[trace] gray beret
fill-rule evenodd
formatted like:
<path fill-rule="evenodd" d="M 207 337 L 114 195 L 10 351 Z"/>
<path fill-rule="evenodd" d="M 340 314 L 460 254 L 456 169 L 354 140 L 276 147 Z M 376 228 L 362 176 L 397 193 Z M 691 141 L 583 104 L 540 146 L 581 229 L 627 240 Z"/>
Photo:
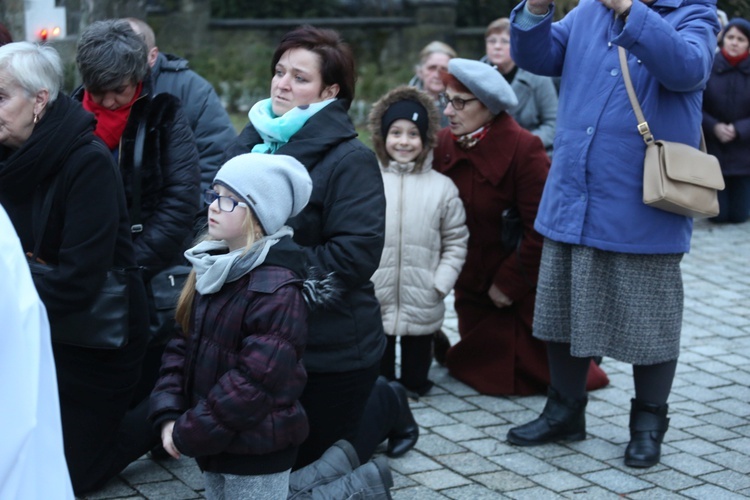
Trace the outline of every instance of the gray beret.
<path fill-rule="evenodd" d="M 479 61 L 460 58 L 452 58 L 448 64 L 448 72 L 469 89 L 476 98 L 489 109 L 492 114 L 496 115 L 518 104 L 517 98 L 511 86 L 497 70 L 488 64 Z"/>
<path fill-rule="evenodd" d="M 306 168 L 297 160 L 291 156 L 254 153 L 247 153 L 235 157 L 226 162 L 217 173 L 214 179 L 214 184 L 220 184 L 234 192 L 239 198 L 250 206 L 267 235 L 275 233 L 285 224 L 288 219 L 298 214 L 308 202 L 312 191 L 312 182 Z"/>

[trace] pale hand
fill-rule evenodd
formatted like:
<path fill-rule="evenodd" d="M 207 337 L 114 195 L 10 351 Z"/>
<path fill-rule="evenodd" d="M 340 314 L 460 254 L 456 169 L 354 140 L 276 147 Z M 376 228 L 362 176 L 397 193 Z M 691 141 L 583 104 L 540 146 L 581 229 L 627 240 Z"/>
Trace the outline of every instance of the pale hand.
<path fill-rule="evenodd" d="M 553 0 L 527 0 L 527 6 L 529 11 L 533 14 L 538 15 L 542 15 L 546 14 L 549 10 L 549 6 L 552 4 Z"/>
<path fill-rule="evenodd" d="M 512 304 L 512 300 L 507 297 L 497 286 L 493 284 L 489 290 L 488 295 L 491 300 L 496 307 L 501 308 L 507 307 Z"/>
<path fill-rule="evenodd" d="M 719 123 L 714 126 L 714 132 L 719 141 L 723 143 L 727 143 L 730 142 L 736 138 L 736 131 L 733 124 Z"/>
<path fill-rule="evenodd" d="M 161 433 L 162 445 L 165 450 L 171 456 L 176 459 L 180 459 L 180 453 L 177 449 L 173 441 L 173 430 L 175 423 L 174 419 L 166 422 L 162 426 Z"/>
<path fill-rule="evenodd" d="M 599 0 L 604 6 L 612 10 L 619 16 L 632 6 L 633 0 Z"/>

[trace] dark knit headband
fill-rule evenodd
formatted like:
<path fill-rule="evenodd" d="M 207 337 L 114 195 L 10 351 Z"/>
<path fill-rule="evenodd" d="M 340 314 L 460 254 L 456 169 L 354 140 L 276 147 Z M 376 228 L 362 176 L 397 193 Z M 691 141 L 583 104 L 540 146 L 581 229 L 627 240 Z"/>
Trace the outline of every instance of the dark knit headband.
<path fill-rule="evenodd" d="M 418 102 L 410 100 L 402 100 L 391 104 L 384 114 L 381 123 L 381 131 L 383 138 L 385 138 L 391 125 L 397 120 L 404 119 L 414 123 L 419 131 L 422 142 L 425 143 L 428 126 L 428 117 L 427 110 Z"/>

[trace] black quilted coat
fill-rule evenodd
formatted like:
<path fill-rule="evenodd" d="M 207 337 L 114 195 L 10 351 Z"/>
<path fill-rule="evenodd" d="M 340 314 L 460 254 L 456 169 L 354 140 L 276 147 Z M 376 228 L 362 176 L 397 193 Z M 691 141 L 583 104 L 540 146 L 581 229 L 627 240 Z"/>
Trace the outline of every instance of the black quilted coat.
<path fill-rule="evenodd" d="M 144 276 L 146 280 L 169 265 L 182 262 L 182 253 L 188 246 L 193 234 L 193 220 L 200 207 L 200 175 L 199 158 L 192 131 L 185 117 L 178 99 L 168 94 L 151 95 L 150 79 L 145 79 L 140 97 L 133 105 L 116 155 L 124 185 L 128 210 L 133 223 L 133 161 L 137 128 L 140 121 L 145 119 L 146 131 L 141 179 L 141 212 L 140 221 L 144 231 L 133 234 L 136 259 L 139 265 L 145 267 Z M 80 101 L 83 97 L 83 87 L 73 94 Z"/>

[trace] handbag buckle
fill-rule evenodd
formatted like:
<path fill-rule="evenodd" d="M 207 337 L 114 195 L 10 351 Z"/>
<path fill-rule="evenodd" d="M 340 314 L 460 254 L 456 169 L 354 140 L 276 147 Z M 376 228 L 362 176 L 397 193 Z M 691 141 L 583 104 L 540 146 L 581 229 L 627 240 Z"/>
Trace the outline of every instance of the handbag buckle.
<path fill-rule="evenodd" d="M 139 233 L 143 231 L 143 225 L 141 224 L 135 224 L 131 226 L 131 233 Z"/>
<path fill-rule="evenodd" d="M 638 129 L 639 133 L 642 137 L 647 146 L 648 145 L 654 142 L 654 139 L 647 122 L 644 121 L 638 124 Z"/>

